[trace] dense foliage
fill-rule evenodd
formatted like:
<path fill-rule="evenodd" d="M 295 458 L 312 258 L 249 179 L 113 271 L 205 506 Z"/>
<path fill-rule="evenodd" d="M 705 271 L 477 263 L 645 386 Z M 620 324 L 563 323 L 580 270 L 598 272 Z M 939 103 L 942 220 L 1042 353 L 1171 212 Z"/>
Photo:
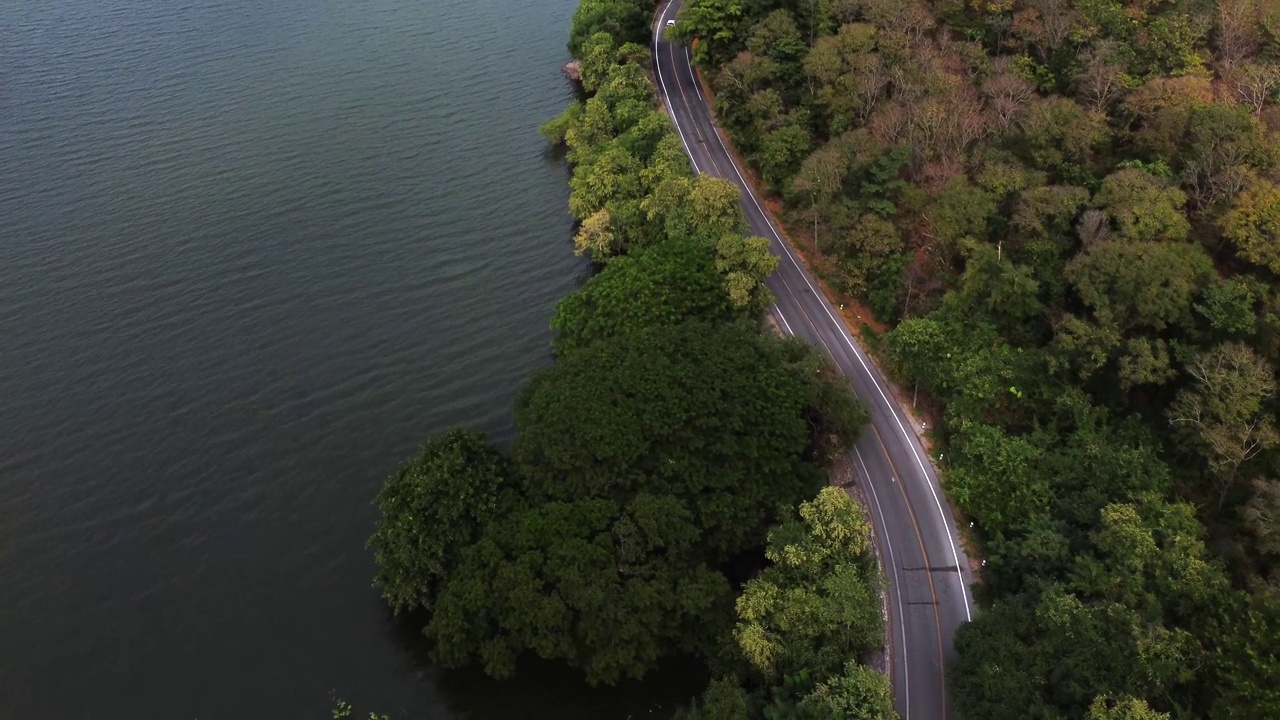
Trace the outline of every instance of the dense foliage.
<path fill-rule="evenodd" d="M 892 328 L 878 343 L 890 368 L 936 402 L 949 495 L 974 524 L 974 540 L 988 560 L 980 593 L 991 606 L 960 632 L 951 690 L 965 718 L 1280 718 L 1280 480 L 1275 370 L 1280 354 L 1280 7 L 1270 0 L 970 0 L 688 0 L 673 35 L 689 40 L 714 94 L 716 114 L 767 188 L 779 196 L 793 237 L 832 286 L 859 299 Z"/>
<path fill-rule="evenodd" d="M 746 720 L 750 718 L 799 718 L 805 720 L 886 720 L 896 718 L 888 680 L 876 670 L 852 660 L 883 644 L 883 622 L 878 594 L 880 576 L 869 547 L 870 529 L 855 501 L 843 490 L 825 487 L 814 500 L 801 505 L 797 516 L 788 516 L 769 533 L 767 556 L 773 564 L 747 583 L 738 601 L 733 647 L 721 658 L 722 672 L 693 707 L 682 713 L 683 720 Z"/>
<path fill-rule="evenodd" d="M 589 98 L 543 128 L 546 137 L 565 146 L 572 168 L 570 210 L 581 223 L 574 243 L 596 262 L 599 272 L 560 304 L 553 322 L 555 364 L 534 376 L 515 403 L 516 439 L 507 453 L 489 446 L 476 434 L 458 430 L 429 441 L 419 456 L 388 481 L 378 499 L 383 518 L 370 542 L 380 569 L 375 583 L 395 610 L 423 609 L 434 658 L 447 667 L 477 661 L 493 676 L 508 676 L 525 654 L 569 663 L 595 684 L 642 676 L 665 656 L 696 653 L 715 666 L 733 667 L 712 690 L 743 699 L 744 718 L 760 716 L 762 692 L 808 708 L 806 718 L 890 717 L 888 681 L 858 661 L 882 642 L 878 573 L 869 551 L 869 529 L 849 495 L 826 486 L 825 466 L 849 447 L 869 418 L 844 380 L 814 349 L 765 329 L 762 311 L 769 299 L 763 281 L 775 266 L 766 246 L 747 238 L 736 187 L 724 181 L 694 177 L 644 74 L 648 56 L 637 40 L 637 11 L 647 18 L 649 9 L 632 2 L 587 2 L 577 14 L 572 35 Z"/>
<path fill-rule="evenodd" d="M 374 582 L 395 612 L 416 608 L 432 609 L 443 580 L 449 576 L 462 549 L 475 541 L 483 527 L 495 516 L 509 475 L 506 459 L 489 446 L 482 435 L 459 429 L 428 440 L 417 457 L 404 464 L 385 484 L 377 499 L 383 517 L 369 543 L 379 570 Z"/>

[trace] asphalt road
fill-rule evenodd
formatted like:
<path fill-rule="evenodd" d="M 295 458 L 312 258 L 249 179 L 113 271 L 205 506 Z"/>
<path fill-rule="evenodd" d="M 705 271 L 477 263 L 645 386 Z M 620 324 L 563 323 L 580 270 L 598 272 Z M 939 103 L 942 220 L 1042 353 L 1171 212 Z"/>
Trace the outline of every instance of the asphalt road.
<path fill-rule="evenodd" d="M 895 401 L 884 376 L 849 333 L 811 275 L 784 242 L 717 131 L 711 109 L 694 75 L 687 47 L 663 40 L 666 22 L 676 17 L 680 0 L 671 0 L 660 8 L 655 27 L 653 56 L 659 92 L 697 172 L 727 178 L 742 187 L 744 212 L 753 233 L 770 239 L 773 252 L 781 258 L 779 268 L 767 283 L 778 299 L 772 312 L 783 329 L 820 347 L 840 368 L 872 415 L 872 425 L 855 446 L 853 462 L 870 503 L 876 543 L 886 572 L 890 635 L 891 676 L 898 713 L 905 719 L 931 720 L 952 717 L 945 686 L 945 669 L 954 654 L 952 639 L 956 628 L 971 618 L 970 571 L 954 522 L 929 459 L 908 416 Z"/>

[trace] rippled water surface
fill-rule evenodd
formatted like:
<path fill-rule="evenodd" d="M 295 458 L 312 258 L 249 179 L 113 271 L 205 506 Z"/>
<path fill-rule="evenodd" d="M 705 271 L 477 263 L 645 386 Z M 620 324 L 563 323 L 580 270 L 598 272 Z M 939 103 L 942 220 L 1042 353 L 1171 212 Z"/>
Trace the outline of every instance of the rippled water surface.
<path fill-rule="evenodd" d="M 371 500 L 384 477 L 428 434 L 465 422 L 509 439 L 511 401 L 529 371 L 549 362 L 547 323 L 555 301 L 579 283 L 585 268 L 570 252 L 564 165 L 547 154 L 535 128 L 569 102 L 571 90 L 558 74 L 574 0 L 21 0 L 0 3 L 0 715 L 15 718 L 287 718 L 327 716 L 331 693 L 397 717 L 624 717 L 653 709 L 651 686 L 594 693 L 542 667 L 497 686 L 470 672 L 439 673 L 425 662 L 413 628 L 390 620 L 369 585 L 374 567 L 362 544 L 375 520 Z"/>

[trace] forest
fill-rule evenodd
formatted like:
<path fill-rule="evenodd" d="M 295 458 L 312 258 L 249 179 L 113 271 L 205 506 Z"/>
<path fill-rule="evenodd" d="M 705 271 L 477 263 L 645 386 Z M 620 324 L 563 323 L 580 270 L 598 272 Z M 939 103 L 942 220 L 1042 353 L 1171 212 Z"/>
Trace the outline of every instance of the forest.
<path fill-rule="evenodd" d="M 1275 377 L 1280 350 L 1280 105 L 1280 2 L 1257 0 L 688 0 L 671 35 L 691 44 L 720 122 L 765 189 L 779 200 L 791 240 L 829 286 L 875 315 L 860 333 L 900 382 L 929 399 L 948 493 L 985 565 L 977 593 L 985 609 L 959 633 L 949 685 L 960 716 L 972 720 L 1088 718 L 1276 718 L 1280 708 L 1280 456 Z"/>
<path fill-rule="evenodd" d="M 496 678 L 510 677 L 529 657 L 568 664 L 594 685 L 642 677 L 667 657 L 701 658 L 712 681 L 705 694 L 681 712 L 688 718 L 895 719 L 888 679 L 867 663 L 884 644 L 880 573 L 861 506 L 846 490 L 828 486 L 829 466 L 843 456 L 870 419 L 843 379 L 814 348 L 773 331 L 763 314 L 771 299 L 763 282 L 778 264 L 764 240 L 747 236 L 737 187 L 723 180 L 695 176 L 647 77 L 650 5 L 587 2 L 574 17 L 569 47 L 580 60 L 584 98 L 541 129 L 572 166 L 568 209 L 578 223 L 575 250 L 590 257 L 596 272 L 579 290 L 560 301 L 552 321 L 554 363 L 530 379 L 514 406 L 516 434 L 510 448 L 498 448 L 476 431 L 459 428 L 429 439 L 386 483 L 377 499 L 381 515 L 369 544 L 379 568 L 374 583 L 394 612 L 422 625 L 434 660 L 446 668 L 475 663 Z"/>

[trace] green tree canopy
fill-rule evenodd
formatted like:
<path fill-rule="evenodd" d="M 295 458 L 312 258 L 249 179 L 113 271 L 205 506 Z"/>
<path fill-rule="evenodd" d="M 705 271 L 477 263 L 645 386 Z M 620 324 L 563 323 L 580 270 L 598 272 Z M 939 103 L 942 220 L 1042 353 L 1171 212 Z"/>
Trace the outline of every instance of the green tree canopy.
<path fill-rule="evenodd" d="M 1186 631 L 1153 624 L 1125 606 L 1108 602 L 1087 602 L 1052 586 L 1038 597 L 1019 597 L 999 602 L 957 633 L 956 645 L 961 657 L 952 674 L 953 697 L 962 716 L 1001 720 L 1047 720 L 1086 714 L 1097 695 L 1158 697 L 1190 677 L 1198 645 Z"/>
<path fill-rule="evenodd" d="M 725 276 L 725 287 L 731 302 L 735 307 L 747 309 L 755 314 L 761 312 L 775 299 L 764 283 L 776 270 L 780 261 L 778 257 L 771 252 L 769 239 L 757 236 L 744 237 L 740 234 L 726 234 L 716 244 L 716 268 Z"/>
<path fill-rule="evenodd" d="M 731 56 L 731 52 L 741 40 L 744 3 L 740 0 L 690 0 L 680 12 L 678 25 L 675 33 L 678 38 L 688 41 L 697 38 L 698 42 L 695 58 L 698 62 L 721 62 Z"/>
<path fill-rule="evenodd" d="M 1231 488 L 1240 466 L 1263 450 L 1280 444 L 1280 435 L 1271 414 L 1263 406 L 1275 393 L 1276 385 L 1273 368 L 1246 344 L 1225 343 L 1197 355 L 1186 367 L 1195 384 L 1180 392 L 1169 409 L 1169 422 L 1189 428 L 1208 464 L 1212 479 L 1222 499 Z"/>
<path fill-rule="evenodd" d="M 374 583 L 393 610 L 431 609 L 443 583 L 447 581 L 463 549 L 477 538 L 484 526 L 499 510 L 500 496 L 509 483 L 507 463 L 501 455 L 487 444 L 483 435 L 463 430 L 454 430 L 425 442 L 418 456 L 403 465 L 386 483 L 376 499 L 382 515 L 368 544 L 373 551 L 378 570 Z"/>
<path fill-rule="evenodd" d="M 1192 321 L 1192 303 L 1199 292 L 1216 277 L 1208 255 L 1197 245 L 1148 242 L 1104 242 L 1089 249 L 1068 264 L 1066 273 L 1080 298 L 1100 317 L 1115 323 L 1122 332 L 1135 327 L 1163 330 L 1172 325 L 1188 326 Z"/>
<path fill-rule="evenodd" d="M 441 594 L 425 634 L 435 642 L 434 657 L 445 666 L 458 666 L 476 657 L 494 677 L 509 677 L 519 656 L 527 651 L 584 669 L 588 683 L 613 683 L 625 677 L 641 677 L 658 659 L 674 653 L 695 651 L 714 640 L 731 596 L 727 579 L 700 559 L 700 531 L 687 505 L 675 497 L 641 492 L 621 504 L 604 498 L 555 501 L 521 510 L 492 524 L 481 540 L 465 550 L 458 567 Z"/>
<path fill-rule="evenodd" d="M 1122 169 L 1106 177 L 1093 200 L 1096 205 L 1104 210 L 1115 225 L 1117 237 L 1129 242 L 1164 240 L 1182 241 L 1186 238 L 1191 227 L 1185 215 L 1185 193 L 1140 169 Z"/>
<path fill-rule="evenodd" d="M 575 57 L 580 57 L 587 38 L 597 33 L 607 33 L 619 44 L 629 42 L 647 42 L 650 17 L 649 8 L 643 3 L 638 3 L 631 0 L 581 0 L 573 17 L 568 45 L 569 53 Z"/>
<path fill-rule="evenodd" d="M 851 661 L 847 664 L 843 673 L 823 682 L 798 704 L 799 716 L 808 720 L 897 720 L 898 716 L 894 710 L 891 688 L 886 677 L 874 669 Z"/>
<path fill-rule="evenodd" d="M 737 603 L 739 621 L 735 634 L 744 656 L 763 677 L 778 683 L 785 677 L 806 670 L 819 679 L 837 675 L 847 660 L 882 643 L 882 627 L 878 591 L 880 580 L 870 548 L 870 529 L 855 501 L 843 489 L 825 487 L 814 500 L 800 505 L 799 518 L 789 517 L 770 533 L 766 554 L 773 564 L 748 583 Z"/>
<path fill-rule="evenodd" d="M 754 328 L 742 325 L 715 326 L 694 322 L 672 327 L 658 326 L 599 341 L 565 356 L 552 368 L 534 377 L 517 403 L 514 453 L 531 497 L 568 501 L 588 496 L 619 500 L 642 490 L 673 495 L 688 502 L 707 548 L 724 556 L 760 543 L 777 506 L 794 504 L 818 487 L 822 476 L 804 457 L 814 438 L 806 416 L 815 401 L 812 383 L 780 362 L 780 341 L 762 337 Z"/>
<path fill-rule="evenodd" d="M 1151 709 L 1145 700 L 1130 697 L 1114 698 L 1099 696 L 1094 700 L 1083 720 L 1169 720 L 1170 716 L 1166 713 L 1157 712 Z"/>
<path fill-rule="evenodd" d="M 580 290 L 566 297 L 559 304 L 551 327 L 558 332 L 553 344 L 558 356 L 598 341 L 632 334 L 656 325 L 676 325 L 689 320 L 701 320 L 713 325 L 724 322 L 737 315 L 729 302 L 722 277 L 716 270 L 714 252 L 708 247 L 689 243 L 667 242 L 613 260 Z"/>
<path fill-rule="evenodd" d="M 1225 236 L 1233 242 L 1244 259 L 1280 274 L 1280 187 L 1266 180 L 1256 180 L 1236 198 L 1231 209 L 1221 218 L 1220 225 Z"/>

